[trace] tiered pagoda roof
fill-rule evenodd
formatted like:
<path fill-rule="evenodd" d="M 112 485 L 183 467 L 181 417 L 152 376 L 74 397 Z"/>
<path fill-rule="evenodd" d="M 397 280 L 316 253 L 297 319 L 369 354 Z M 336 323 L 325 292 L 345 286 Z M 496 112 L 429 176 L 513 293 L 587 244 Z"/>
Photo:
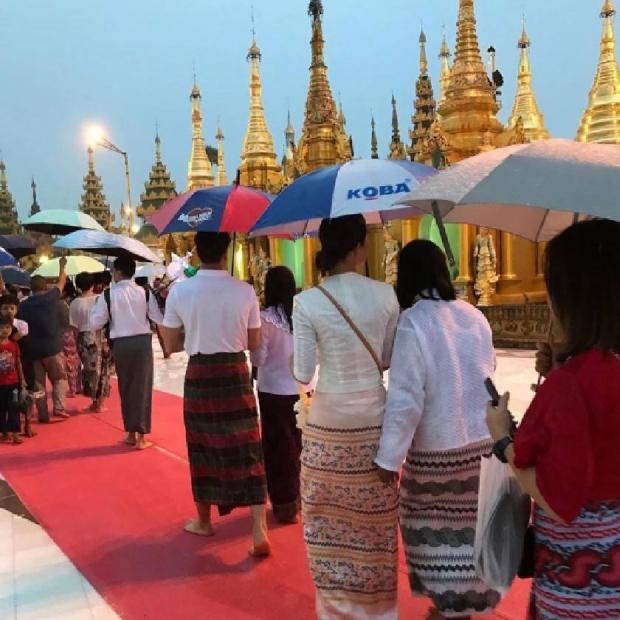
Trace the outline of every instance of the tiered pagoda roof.
<path fill-rule="evenodd" d="M 164 204 L 177 195 L 176 185 L 162 160 L 161 151 L 161 142 L 158 132 L 155 139 L 156 153 L 156 159 L 149 174 L 149 178 L 144 184 L 145 190 L 140 197 L 140 204 L 137 209 L 137 214 L 144 222 L 154 213 L 161 208 Z"/>
<path fill-rule="evenodd" d="M 420 35 L 420 73 L 416 85 L 416 98 L 414 104 L 415 113 L 412 117 L 413 128 L 409 133 L 411 145 L 408 151 L 411 161 L 423 161 L 431 131 L 432 126 L 436 118 L 436 104 L 431 80 L 428 74 L 428 63 L 426 51 L 426 34 L 422 31 Z"/>
<path fill-rule="evenodd" d="M 111 222 L 111 216 L 110 207 L 103 192 L 103 186 L 101 177 L 96 174 L 94 166 L 93 149 L 89 145 L 88 150 L 88 174 L 84 177 L 83 188 L 84 192 L 81 198 L 81 202 L 78 208 L 82 212 L 87 214 L 94 218 L 104 229 L 108 230 Z"/>
<path fill-rule="evenodd" d="M 17 234 L 19 229 L 18 217 L 15 202 L 11 193 L 9 190 L 6 175 L 6 167 L 4 161 L 0 160 L 0 234 Z"/>

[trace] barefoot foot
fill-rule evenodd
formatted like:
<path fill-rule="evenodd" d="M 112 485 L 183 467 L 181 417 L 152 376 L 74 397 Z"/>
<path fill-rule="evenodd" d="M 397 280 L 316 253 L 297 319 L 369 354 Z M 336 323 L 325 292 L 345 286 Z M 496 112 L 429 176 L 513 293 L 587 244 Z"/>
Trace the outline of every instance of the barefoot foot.
<path fill-rule="evenodd" d="M 137 444 L 137 440 L 135 434 L 133 433 L 126 433 L 122 443 L 124 443 L 131 446 L 135 446 Z"/>
<path fill-rule="evenodd" d="M 209 537 L 214 536 L 214 531 L 211 525 L 202 526 L 199 519 L 193 519 L 188 521 L 184 527 L 184 531 L 196 535 L 205 537 Z"/>
<path fill-rule="evenodd" d="M 269 542 L 270 541 L 266 540 L 260 543 L 255 543 L 252 547 L 248 552 L 250 556 L 257 559 L 270 557 L 271 553 L 271 547 Z"/>
<path fill-rule="evenodd" d="M 138 439 L 135 444 L 135 448 L 138 450 L 144 450 L 149 448 L 153 446 L 153 443 L 145 440 L 146 439 Z"/>

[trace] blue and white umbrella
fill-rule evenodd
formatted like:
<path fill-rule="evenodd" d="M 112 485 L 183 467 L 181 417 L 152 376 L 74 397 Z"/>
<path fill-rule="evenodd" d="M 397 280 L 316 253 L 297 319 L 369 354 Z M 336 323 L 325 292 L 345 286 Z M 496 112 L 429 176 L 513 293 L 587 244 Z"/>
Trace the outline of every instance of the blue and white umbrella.
<path fill-rule="evenodd" d="M 90 230 L 80 230 L 65 236 L 53 245 L 57 248 L 78 250 L 109 257 L 128 257 L 137 261 L 143 262 L 162 263 L 161 259 L 144 244 L 138 240 L 121 235 L 106 232 Z"/>
<path fill-rule="evenodd" d="M 6 250 L 4 248 L 0 248 L 0 267 L 6 267 L 10 266 L 14 267 L 18 265 L 16 258 Z"/>
<path fill-rule="evenodd" d="M 389 220 L 398 219 L 400 214 L 412 210 L 394 204 L 438 171 L 422 164 L 398 160 L 360 159 L 318 170 L 303 176 L 281 192 L 267 209 L 252 229 L 254 235 L 271 235 L 288 234 L 293 236 L 310 234 L 317 231 L 322 219 L 358 214 L 363 214 L 369 224 L 380 224 Z"/>

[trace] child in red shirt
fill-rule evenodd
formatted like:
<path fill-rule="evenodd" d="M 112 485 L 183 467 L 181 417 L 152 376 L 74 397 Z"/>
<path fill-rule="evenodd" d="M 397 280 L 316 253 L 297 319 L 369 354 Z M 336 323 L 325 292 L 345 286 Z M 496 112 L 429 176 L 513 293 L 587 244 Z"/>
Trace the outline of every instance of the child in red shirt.
<path fill-rule="evenodd" d="M 22 440 L 19 434 L 21 429 L 19 414 L 19 390 L 24 387 L 24 378 L 21 363 L 19 346 L 10 339 L 13 327 L 13 322 L 11 318 L 0 314 L 0 430 L 5 440 L 10 440 L 14 444 L 21 444 Z"/>

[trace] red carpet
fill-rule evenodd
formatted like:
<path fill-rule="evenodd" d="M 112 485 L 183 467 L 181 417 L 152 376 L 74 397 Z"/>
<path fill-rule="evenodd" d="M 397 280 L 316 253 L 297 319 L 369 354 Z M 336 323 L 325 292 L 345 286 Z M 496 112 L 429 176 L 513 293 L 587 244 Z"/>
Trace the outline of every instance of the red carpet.
<path fill-rule="evenodd" d="M 248 510 L 240 510 L 216 523 L 217 536 L 205 540 L 183 533 L 182 526 L 193 513 L 182 421 L 181 398 L 157 392 L 154 397 L 154 440 L 159 446 L 140 453 L 120 445 L 120 414 L 116 393 L 110 401 L 109 411 L 99 416 L 83 413 L 66 422 L 44 426 L 34 425 L 39 435 L 20 447 L 0 446 L 0 471 L 54 540 L 124 620 L 194 620 L 198 618 L 233 620 L 284 618 L 314 619 L 314 595 L 299 526 L 278 527 L 270 522 L 274 556 L 260 563 L 247 558 L 251 522 Z M 525 618 L 528 585 L 518 584 L 494 617 L 516 620 Z M 399 592 L 402 619 L 422 620 L 429 603 L 410 597 L 404 565 Z M 86 404 L 80 398 L 69 402 L 76 407 Z"/>

